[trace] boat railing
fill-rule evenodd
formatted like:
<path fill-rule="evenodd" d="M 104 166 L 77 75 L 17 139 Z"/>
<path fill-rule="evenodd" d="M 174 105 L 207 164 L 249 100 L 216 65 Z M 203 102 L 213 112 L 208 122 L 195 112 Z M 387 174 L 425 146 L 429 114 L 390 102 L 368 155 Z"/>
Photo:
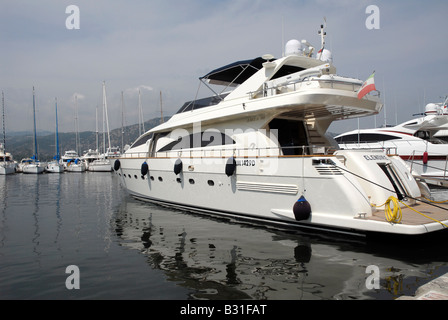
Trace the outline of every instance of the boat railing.
<path fill-rule="evenodd" d="M 254 147 L 240 148 L 221 148 L 172 150 L 170 151 L 156 152 L 153 157 L 150 156 L 149 152 L 127 152 L 121 155 L 121 158 L 175 158 L 181 157 L 188 158 L 217 158 L 240 157 L 269 157 L 292 156 L 303 156 L 326 155 L 332 155 L 336 150 L 335 146 L 312 145 L 305 145 L 301 146 L 292 146 L 268 147 L 258 148 Z"/>
<path fill-rule="evenodd" d="M 355 92 L 358 91 L 362 84 L 348 80 L 336 79 L 330 76 L 320 76 L 320 73 L 316 72 L 316 74 L 307 75 L 303 77 L 289 81 L 277 83 L 271 80 L 265 83 L 263 87 L 260 90 L 249 92 L 249 99 L 254 99 L 262 97 L 273 96 L 285 93 L 298 91 L 304 88 L 306 89 L 311 88 L 326 88 L 337 89 Z"/>

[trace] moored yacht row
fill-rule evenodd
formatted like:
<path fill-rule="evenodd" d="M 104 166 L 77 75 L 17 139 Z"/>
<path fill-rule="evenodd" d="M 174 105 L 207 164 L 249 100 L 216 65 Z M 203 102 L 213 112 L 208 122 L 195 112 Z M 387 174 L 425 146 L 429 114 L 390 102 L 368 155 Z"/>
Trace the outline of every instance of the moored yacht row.
<path fill-rule="evenodd" d="M 78 152 L 74 150 L 68 150 L 61 157 L 59 149 L 58 114 L 57 100 L 55 99 L 56 128 L 55 133 L 55 155 L 52 161 L 48 162 L 40 162 L 38 154 L 38 147 L 36 130 L 35 93 L 33 86 L 33 101 L 34 139 L 33 141 L 34 153 L 32 157 L 23 159 L 18 163 L 14 160 L 12 155 L 5 150 L 6 141 L 4 113 L 5 108 L 4 103 L 4 96 L 2 91 L 3 121 L 3 143 L 0 143 L 0 175 L 4 175 L 16 173 L 39 174 L 46 172 L 51 173 L 74 172 L 83 172 L 87 171 L 98 172 L 111 172 L 113 164 L 110 162 L 121 154 L 118 147 L 110 147 L 109 125 L 107 124 L 107 134 L 109 145 L 106 149 L 105 137 L 106 133 L 103 129 L 103 152 L 99 153 L 98 138 L 97 136 L 97 146 L 96 150 L 89 150 L 85 152 L 83 156 L 79 156 Z M 107 105 L 106 98 L 105 84 L 103 81 L 103 112 L 107 123 Z M 76 149 L 78 149 L 79 139 L 77 131 L 76 134 Z M 75 119 L 77 122 L 77 99 L 75 96 L 75 105 L 76 115 Z"/>
<path fill-rule="evenodd" d="M 2 146 L 0 143 L 0 174 L 3 175 L 17 173 L 23 173 L 38 174 L 46 172 L 49 173 L 77 172 L 83 172 L 87 171 L 94 172 L 111 172 L 113 169 L 114 157 L 108 157 L 103 154 L 101 154 L 96 150 L 89 150 L 82 156 L 78 156 L 75 150 L 69 150 L 63 155 L 59 161 L 55 160 L 48 162 L 44 162 L 36 161 L 31 158 L 24 158 L 19 162 L 15 161 L 10 153 L 6 153 L 6 156 L 3 155 Z M 117 157 L 120 154 L 116 154 Z"/>

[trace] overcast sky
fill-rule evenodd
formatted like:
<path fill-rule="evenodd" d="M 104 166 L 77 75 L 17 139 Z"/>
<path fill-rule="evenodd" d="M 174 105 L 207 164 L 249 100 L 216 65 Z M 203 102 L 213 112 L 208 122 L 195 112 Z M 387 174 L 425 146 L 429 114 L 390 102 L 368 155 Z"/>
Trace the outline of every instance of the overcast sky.
<path fill-rule="evenodd" d="M 0 0 L 0 88 L 5 94 L 7 131 L 32 130 L 32 87 L 36 90 L 38 129 L 54 131 L 54 98 L 58 98 L 59 130 L 65 132 L 74 130 L 74 95 L 78 97 L 79 126 L 81 131 L 95 130 L 95 110 L 102 107 L 102 81 L 106 82 L 110 128 L 121 127 L 121 92 L 124 92 L 126 126 L 138 122 L 138 88 L 141 89 L 145 120 L 160 116 L 159 92 L 162 92 L 164 115 L 173 115 L 185 101 L 194 99 L 198 86 L 198 78 L 211 70 L 235 61 L 254 58 L 269 53 L 281 58 L 283 48 L 282 25 L 285 42 L 290 39 L 306 39 L 316 47 L 321 43 L 317 33 L 325 16 L 327 23 L 327 47 L 332 51 L 338 74 L 364 80 L 375 70 L 376 85 L 386 105 L 388 124 L 410 120 L 414 113 L 422 112 L 426 103 L 441 102 L 448 93 L 447 81 L 448 69 L 448 0 L 393 0 L 385 1 L 341 0 L 162 0 L 88 0 Z M 371 4 L 379 8 L 379 29 L 367 29 L 366 22 L 370 16 L 365 10 Z M 70 4 L 79 7 L 79 29 L 67 29 L 66 21 L 72 14 L 65 11 Z M 339 121 L 329 129 L 335 133 L 357 128 L 357 121 Z M 361 127 L 374 127 L 375 117 L 361 118 Z M 384 123 L 383 113 L 375 118 L 378 125 Z"/>

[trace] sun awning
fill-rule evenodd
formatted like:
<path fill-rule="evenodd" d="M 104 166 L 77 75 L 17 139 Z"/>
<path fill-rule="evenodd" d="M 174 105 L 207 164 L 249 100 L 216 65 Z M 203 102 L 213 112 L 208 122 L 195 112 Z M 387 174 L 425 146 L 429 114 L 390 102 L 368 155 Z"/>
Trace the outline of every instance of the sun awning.
<path fill-rule="evenodd" d="M 219 68 L 212 71 L 199 79 L 202 80 L 207 80 L 209 84 L 235 85 L 239 85 L 244 82 L 259 70 L 263 67 L 262 64 L 267 61 L 260 57 L 254 59 L 248 60 L 238 61 Z"/>

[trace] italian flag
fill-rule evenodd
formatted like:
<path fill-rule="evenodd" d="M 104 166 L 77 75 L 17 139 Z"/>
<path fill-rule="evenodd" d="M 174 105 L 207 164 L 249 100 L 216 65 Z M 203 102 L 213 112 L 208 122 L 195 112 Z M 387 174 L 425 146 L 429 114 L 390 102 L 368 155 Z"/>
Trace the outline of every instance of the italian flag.
<path fill-rule="evenodd" d="M 375 91 L 376 89 L 374 81 L 374 77 L 375 71 L 363 84 L 359 90 L 358 93 L 358 99 L 362 99 L 366 94 L 372 91 Z"/>

